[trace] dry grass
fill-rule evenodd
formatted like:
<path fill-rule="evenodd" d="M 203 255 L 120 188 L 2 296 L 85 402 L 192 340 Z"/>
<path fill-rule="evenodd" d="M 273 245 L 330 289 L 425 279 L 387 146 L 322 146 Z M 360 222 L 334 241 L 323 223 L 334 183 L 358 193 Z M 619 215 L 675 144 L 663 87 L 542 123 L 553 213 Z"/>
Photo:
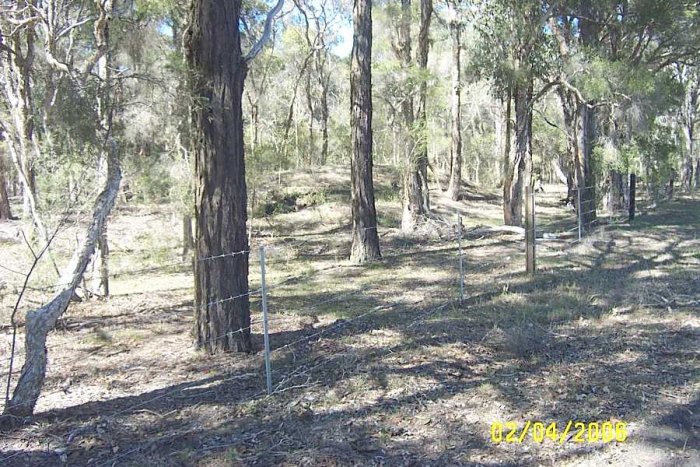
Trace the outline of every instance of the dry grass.
<path fill-rule="evenodd" d="M 35 419 L 0 436 L 0 462 L 4 465 L 380 465 L 659 465 L 698 465 L 700 390 L 698 290 L 700 273 L 698 202 L 683 198 L 642 216 L 633 226 L 600 227 L 581 245 L 557 241 L 541 244 L 537 276 L 524 275 L 524 249 L 519 236 L 503 235 L 465 240 L 466 300 L 455 302 L 458 292 L 456 243 L 442 237 L 404 237 L 395 229 L 400 209 L 390 194 L 393 172 L 379 168 L 380 188 L 389 193 L 380 203 L 384 260 L 364 267 L 350 266 L 345 259 L 350 242 L 345 172 L 282 173 L 282 184 L 301 190 L 318 182 L 327 186 L 325 203 L 255 222 L 255 245 L 267 243 L 275 394 L 265 396 L 262 354 L 206 357 L 191 348 L 191 281 L 187 262 L 180 261 L 173 214 L 145 207 L 120 209 L 113 220 L 115 278 L 113 299 L 74 304 L 49 338 L 49 373 Z M 493 420 L 564 422 L 568 420 L 621 420 L 631 423 L 629 442 L 619 444 L 492 444 L 488 431 Z M 496 196 L 469 192 L 458 204 L 435 196 L 436 211 L 451 220 L 458 209 L 470 225 L 496 224 L 501 213 Z M 560 193 L 548 189 L 538 212 L 542 228 L 560 232 L 574 225 L 573 215 L 556 204 Z M 0 263 L 25 267 L 21 244 L 2 249 Z M 9 329 L 2 328 L 0 373 L 6 374 Z M 5 306 L 11 301 L 17 280 L 5 275 Z M 166 264 L 167 268 L 134 276 L 128 270 Z M 251 287 L 257 287 L 257 264 L 251 264 Z M 27 306 L 47 298 L 32 291 Z M 260 325 L 253 324 L 254 340 L 261 347 Z M 253 299 L 254 321 L 259 321 L 259 302 Z"/>

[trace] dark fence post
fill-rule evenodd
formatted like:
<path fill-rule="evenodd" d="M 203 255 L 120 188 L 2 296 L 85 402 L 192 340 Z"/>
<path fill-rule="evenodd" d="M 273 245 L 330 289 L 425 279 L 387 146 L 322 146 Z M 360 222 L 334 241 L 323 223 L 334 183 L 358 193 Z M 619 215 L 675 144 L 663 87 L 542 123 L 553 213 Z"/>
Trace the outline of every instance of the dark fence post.
<path fill-rule="evenodd" d="M 636 207 L 636 174 L 632 173 L 629 177 L 629 222 L 632 222 L 634 220 Z"/>

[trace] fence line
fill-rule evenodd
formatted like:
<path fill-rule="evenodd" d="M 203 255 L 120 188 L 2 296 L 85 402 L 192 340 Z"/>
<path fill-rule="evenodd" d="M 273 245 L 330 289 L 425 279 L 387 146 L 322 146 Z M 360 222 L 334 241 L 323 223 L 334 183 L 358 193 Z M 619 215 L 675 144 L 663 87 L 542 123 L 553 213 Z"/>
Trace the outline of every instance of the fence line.
<path fill-rule="evenodd" d="M 200 262 L 218 259 L 237 256 L 250 253 L 252 251 L 250 250 L 243 250 L 237 252 L 227 253 L 205 257 L 199 258 L 198 259 Z"/>
<path fill-rule="evenodd" d="M 269 397 L 289 390 L 304 387 L 308 385 L 290 386 L 285 385 L 298 377 L 310 373 L 339 358 L 340 357 L 332 355 L 322 359 L 312 366 L 307 368 L 299 367 L 284 375 L 284 378 L 278 383 Z M 152 439 L 128 451 L 123 452 L 97 464 L 98 466 L 113 465 L 119 460 L 124 458 L 147 447 L 147 445 L 176 437 L 189 435 L 201 430 L 201 426 L 185 430 L 177 430 L 173 433 L 162 435 L 155 439 Z M 455 301 L 448 301 L 423 313 L 415 319 L 405 324 L 404 328 L 410 328 L 432 316 L 438 311 L 443 309 Z M 166 395 L 159 395 L 139 405 L 131 407 L 120 412 L 124 413 L 164 397 Z M 249 397 L 253 400 L 265 396 L 265 391 L 260 391 Z M 234 377 L 221 380 L 218 382 L 226 382 L 231 379 L 242 379 L 242 377 L 255 376 L 255 374 L 245 374 L 238 378 Z M 392 353 L 396 345 L 384 351 L 384 355 Z M 396 306 L 401 303 L 390 304 L 390 307 Z M 118 413 L 112 415 L 118 415 Z"/>
<path fill-rule="evenodd" d="M 319 339 L 326 334 L 352 325 L 369 316 L 407 303 L 401 301 L 386 305 L 380 305 L 350 319 L 340 321 L 333 325 L 277 348 L 271 349 L 269 353 L 283 352 L 301 343 Z M 304 367 L 298 364 L 283 374 L 271 394 L 292 389 L 287 384 L 303 374 L 308 374 L 337 358 L 337 356 L 323 357 L 311 367 Z M 223 299 L 210 302 L 207 307 L 255 294 L 261 294 L 263 298 L 263 307 L 269 291 L 288 286 L 290 282 L 308 277 L 309 273 L 288 277 L 273 285 L 266 285 L 263 279 L 261 288 Z M 112 413 L 106 416 L 118 416 L 183 391 L 183 387 L 165 392 Z M 245 332 L 256 325 L 279 321 L 285 318 L 267 318 L 263 317 L 263 321 L 253 319 L 249 325 L 213 338 L 218 339 L 229 338 L 232 334 Z M 336 302 L 368 291 L 365 287 L 355 291 L 315 303 L 310 307 L 303 308 L 306 310 L 315 309 L 327 303 Z M 473 274 L 506 264 L 513 264 L 509 256 L 506 260 L 492 262 L 469 268 L 468 274 Z M 182 266 L 182 261 L 168 265 L 124 272 L 111 275 L 112 278 L 120 275 L 161 270 L 175 265 Z M 455 302 L 451 300 L 444 303 L 437 308 L 423 314 L 405 325 L 410 327 L 432 316 L 433 312 Z M 252 372 L 216 380 L 221 383 L 257 377 L 260 373 Z M 419 254 L 431 254 L 450 253 L 451 249 L 440 248 L 419 248 Z M 250 253 L 250 250 L 203 258 L 199 261 L 204 261 Z M 458 241 L 459 261 L 463 262 L 463 253 L 460 248 L 463 235 L 459 221 L 458 232 L 454 240 Z M 134 450 L 125 452 L 104 462 L 101 465 L 116 461 L 142 448 L 138 447 Z M 461 267 L 460 276 L 460 299 L 464 298 L 464 271 Z M 337 268 L 341 268 L 345 265 L 334 265 L 313 271 L 314 274 Z M 385 259 L 406 256 L 403 252 L 396 255 L 387 255 Z M 227 367 L 229 363 L 208 368 L 209 370 Z M 72 363 L 86 359 L 85 355 L 80 355 Z M 262 391 L 250 396 L 256 398 L 266 393 Z M 5 461 L 23 452 L 19 452 L 1 460 Z M 415 253 L 415 248 L 405 248 L 406 252 L 413 250 Z M 184 432 L 189 433 L 200 429 L 198 428 Z M 63 364 L 67 363 L 62 360 L 55 360 Z M 264 266 L 264 256 L 260 264 Z M 307 361 L 301 361 L 303 366 Z"/>
<path fill-rule="evenodd" d="M 383 310 L 394 308 L 404 302 L 397 302 L 392 304 L 375 307 L 351 319 L 341 321 L 329 327 L 274 349 L 269 352 L 283 352 L 301 343 L 316 340 L 329 333 L 351 325 L 371 315 Z M 268 291 L 287 286 L 292 281 L 305 278 L 309 274 L 302 274 L 288 277 L 275 284 L 241 294 L 210 302 L 205 306 L 211 306 L 240 298 L 257 294 L 263 294 L 263 302 Z M 181 266 L 186 263 L 178 261 L 169 264 L 127 271 L 111 274 L 110 277 L 116 277 L 127 274 L 131 275 L 162 270 L 175 266 Z M 167 397 L 183 390 L 179 388 L 175 390 L 165 392 L 147 400 L 113 413 L 110 416 L 116 416 L 131 411 L 160 399 Z M 366 287 L 358 290 L 322 301 L 305 308 L 306 310 L 315 309 L 325 304 L 339 301 L 366 292 Z M 248 331 L 254 326 L 261 324 L 261 321 L 253 319 L 249 326 L 243 327 L 213 338 L 214 340 L 229 338 L 233 334 Z M 469 269 L 468 274 L 472 274 L 511 262 L 509 258 L 504 261 L 493 262 Z M 299 367 L 282 375 L 282 379 L 277 385 L 275 391 L 279 390 L 298 373 Z M 250 253 L 250 249 L 249 250 L 201 258 L 201 262 Z M 451 249 L 442 248 L 419 248 L 419 253 L 426 254 L 449 253 Z M 73 359 L 66 360 L 59 358 L 50 361 L 64 365 L 70 365 L 87 358 L 82 354 Z M 220 380 L 222 382 L 254 376 L 258 373 L 250 373 Z M 333 359 L 319 362 L 311 368 L 301 369 L 301 371 L 310 372 Z M 416 250 L 413 248 L 406 248 L 398 255 L 387 255 L 385 259 L 405 256 L 405 252 Z M 343 267 L 343 265 L 335 265 L 315 270 L 315 274 L 320 272 Z M 460 274 L 461 298 L 464 298 L 464 270 Z M 285 318 L 263 319 L 262 324 L 279 321 Z M 464 238 L 460 228 L 456 238 L 459 243 Z M 463 253 L 458 247 L 460 264 L 463 260 Z M 229 365 L 224 364 L 208 368 L 213 369 L 222 368 Z M 55 289 L 56 285 L 39 290 Z"/>

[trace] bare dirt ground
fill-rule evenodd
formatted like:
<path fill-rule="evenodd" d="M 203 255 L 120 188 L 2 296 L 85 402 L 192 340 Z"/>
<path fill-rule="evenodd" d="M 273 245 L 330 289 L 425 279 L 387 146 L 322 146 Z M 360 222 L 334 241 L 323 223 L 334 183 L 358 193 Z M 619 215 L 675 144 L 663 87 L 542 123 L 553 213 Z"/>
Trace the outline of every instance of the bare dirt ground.
<path fill-rule="evenodd" d="M 313 191 L 314 202 L 302 209 L 255 219 L 253 246 L 266 244 L 274 394 L 266 395 L 262 353 L 210 357 L 194 350 L 190 336 L 192 296 L 190 265 L 179 258 L 178 219 L 163 206 L 121 206 L 112 220 L 114 296 L 107 301 L 93 300 L 73 305 L 49 337 L 47 382 L 33 419 L 0 435 L 0 465 L 202 465 L 700 465 L 700 239 L 700 201 L 684 198 L 665 203 L 629 224 L 598 225 L 580 244 L 559 238 L 538 245 L 538 274 L 525 275 L 523 236 L 508 234 L 469 236 L 471 226 L 498 224 L 501 200 L 494 194 L 468 189 L 464 200 L 454 203 L 434 194 L 435 211 L 442 215 L 425 235 L 405 238 L 396 229 L 400 209 L 390 171 L 379 168 L 380 232 L 385 259 L 360 268 L 346 263 L 349 240 L 346 173 L 283 174 L 278 181 L 289 190 Z M 529 435 L 522 443 L 493 443 L 490 432 L 492 422 L 516 421 L 522 428 L 528 420 L 564 425 L 570 420 L 627 422 L 628 440 L 608 443 L 534 442 Z M 558 203 L 559 191 L 549 189 L 537 199 L 540 230 L 559 232 L 575 225 L 574 215 Z M 11 335 L 8 310 L 21 277 L 3 270 L 0 352 L 0 374 L 6 375 Z M 449 224 L 458 210 L 465 219 L 465 300 L 459 304 L 458 249 Z M 0 263 L 22 272 L 28 264 L 20 244 L 3 244 Z M 262 348 L 259 296 L 251 297 L 254 340 Z M 25 308 L 49 298 L 40 290 L 30 290 Z M 259 288 L 258 263 L 251 255 L 251 289 Z M 22 362 L 22 328 L 15 371 Z"/>

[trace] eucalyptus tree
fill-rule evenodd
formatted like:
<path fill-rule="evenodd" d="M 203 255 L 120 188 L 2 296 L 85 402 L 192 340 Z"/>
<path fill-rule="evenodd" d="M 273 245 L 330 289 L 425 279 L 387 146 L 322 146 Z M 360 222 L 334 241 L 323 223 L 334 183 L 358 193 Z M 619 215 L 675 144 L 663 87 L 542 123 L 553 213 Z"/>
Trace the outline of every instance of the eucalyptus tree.
<path fill-rule="evenodd" d="M 41 44 L 37 44 L 41 26 L 46 23 L 37 21 L 37 12 L 47 11 L 33 1 L 25 1 L 15 2 L 2 2 L 0 20 L 0 35 L 3 94 L 3 105 L 7 123 L 3 128 L 3 139 L 10 155 L 22 191 L 25 214 L 30 215 L 42 244 L 48 243 L 47 229 L 39 208 L 37 197 L 37 186 L 35 162 L 42 157 L 37 124 L 37 108 L 34 84 L 37 55 Z M 70 33 L 76 26 L 68 25 L 64 35 Z M 49 47 L 46 56 L 50 61 L 52 55 Z"/>
<path fill-rule="evenodd" d="M 430 201 L 427 177 L 428 162 L 427 153 L 427 115 L 426 111 L 427 87 L 427 66 L 430 42 L 429 33 L 433 9 L 432 0 L 420 0 L 420 19 L 418 23 L 418 45 L 412 41 L 413 10 L 411 0 L 401 0 L 400 6 L 391 4 L 387 5 L 390 25 L 392 29 L 391 48 L 394 58 L 398 63 L 392 78 L 396 81 L 392 85 L 393 102 L 387 101 L 396 115 L 400 116 L 401 123 L 400 128 L 402 136 L 400 143 L 400 149 L 402 153 L 402 213 L 401 226 L 402 230 L 409 232 L 415 229 L 430 212 Z M 417 50 L 414 55 L 414 44 Z M 416 97 L 419 103 L 416 107 Z"/>
<path fill-rule="evenodd" d="M 89 148 L 99 154 L 91 160 L 103 162 L 105 175 L 101 180 L 101 191 L 94 201 L 91 221 L 85 230 L 85 236 L 68 265 L 54 296 L 45 306 L 26 312 L 25 327 L 25 360 L 11 398 L 10 391 L 13 370 L 11 361 L 5 397 L 4 413 L 13 417 L 31 415 L 44 383 L 47 363 L 46 341 L 48 335 L 67 308 L 81 282 L 103 234 L 106 221 L 115 202 L 121 179 L 118 132 L 114 131 L 114 120 L 118 115 L 116 80 L 109 71 L 120 68 L 112 62 L 113 43 L 111 39 L 110 28 L 117 18 L 115 1 L 105 0 L 100 2 L 78 2 L 61 8 L 53 1 L 22 5 L 22 11 L 30 11 L 33 16 L 13 31 L 13 40 L 3 46 L 5 93 L 11 99 L 9 112 L 13 115 L 14 132 L 9 138 L 9 146 L 17 167 L 22 171 L 24 188 L 29 190 L 26 168 L 21 159 L 28 144 L 32 146 L 33 156 L 42 156 L 42 147 L 39 143 L 37 121 L 39 105 L 47 113 L 67 90 L 75 89 L 92 104 L 92 110 L 83 115 L 82 125 L 87 125 L 93 141 Z M 48 77 L 48 94 L 32 93 L 38 88 L 34 72 L 39 65 Z M 55 156 L 61 148 L 53 146 L 48 126 L 44 124 L 45 147 Z M 42 250 L 47 251 L 51 239 L 47 238 Z M 17 307 L 10 318 L 14 327 Z M 88 23 L 92 28 L 80 29 Z M 45 112 L 43 121 L 49 118 Z M 13 14 L 22 14 L 14 9 Z"/>
<path fill-rule="evenodd" d="M 352 155 L 351 159 L 352 209 L 352 242 L 350 258 L 353 263 L 362 263 L 380 258 L 381 256 L 379 241 L 373 181 L 372 84 L 371 74 L 372 52 L 372 0 L 353 0 L 353 44 L 351 56 L 351 72 L 350 76 L 351 96 L 351 121 Z"/>
<path fill-rule="evenodd" d="M 684 63 L 675 63 L 674 70 L 676 78 L 683 88 L 683 99 L 679 109 L 679 119 L 684 141 L 684 151 L 681 170 L 681 184 L 688 191 L 700 187 L 699 173 L 700 175 L 700 160 L 697 155 L 695 140 L 696 136 L 695 129 L 700 119 L 700 75 L 696 66 L 690 66 Z"/>
<path fill-rule="evenodd" d="M 558 92 L 561 98 L 569 140 L 569 147 L 575 170 L 575 184 L 581 191 L 584 222 L 592 222 L 595 218 L 597 181 L 592 159 L 596 147 L 606 140 L 619 152 L 627 145 L 632 144 L 639 130 L 629 126 L 630 115 L 643 114 L 643 108 L 653 108 L 651 113 L 662 114 L 674 92 L 666 84 L 669 68 L 675 64 L 692 62 L 700 49 L 700 35 L 698 31 L 698 7 L 696 2 L 687 1 L 669 2 L 657 0 L 607 2 L 601 1 L 582 2 L 562 0 L 553 3 L 554 16 L 548 24 L 557 41 L 561 66 L 558 80 Z M 619 176 L 611 171 L 608 186 L 618 185 Z M 648 116 L 647 120 L 651 122 L 654 116 Z"/>
<path fill-rule="evenodd" d="M 482 10 L 476 25 L 480 38 L 480 51 L 474 54 L 474 68 L 492 79 L 496 93 L 506 100 L 507 110 L 507 131 L 504 159 L 503 208 L 505 225 L 522 226 L 523 203 L 525 187 L 532 184 L 532 120 L 534 103 L 551 87 L 548 77 L 551 72 L 551 42 L 545 32 L 545 27 L 550 11 L 546 4 L 537 0 L 514 2 L 502 0 L 485 0 L 481 6 Z M 514 131 L 515 135 L 515 146 L 511 151 L 511 101 L 515 109 Z M 538 78 L 546 84 L 535 94 L 535 83 Z"/>
<path fill-rule="evenodd" d="M 192 150 L 195 162 L 195 215 L 196 219 L 195 304 L 195 318 L 194 331 L 197 346 L 211 353 L 226 351 L 251 352 L 248 275 L 247 194 L 245 171 L 244 123 L 242 110 L 244 86 L 249 64 L 262 50 L 271 35 L 273 19 L 283 6 L 284 0 L 279 0 L 267 14 L 262 34 L 244 55 L 242 48 L 241 19 L 241 0 L 192 0 L 189 23 L 184 39 L 190 73 L 192 100 Z"/>
<path fill-rule="evenodd" d="M 320 113 L 321 148 L 320 158 L 316 161 L 322 165 L 328 160 L 329 152 L 329 94 L 332 83 L 331 75 L 332 69 L 330 47 L 336 40 L 334 30 L 338 25 L 341 19 L 341 12 L 340 5 L 334 0 L 322 0 L 318 2 L 313 2 L 306 0 L 293 0 L 303 19 L 304 37 L 312 58 L 311 63 L 312 70 L 307 70 L 306 96 L 309 113 L 309 136 L 310 158 L 315 150 L 314 145 L 313 124 L 316 114 Z M 319 89 L 318 94 L 314 93 L 312 83 L 316 84 Z M 315 112 L 317 99 L 320 108 L 319 112 Z"/>
<path fill-rule="evenodd" d="M 446 10 L 444 16 L 448 26 L 451 43 L 451 138 L 449 182 L 447 193 L 452 200 L 457 200 L 459 196 L 462 182 L 462 116 L 461 112 L 462 104 L 461 96 L 463 83 L 462 72 L 462 36 L 465 25 L 466 14 L 465 9 L 467 1 L 463 0 L 445 0 Z"/>

